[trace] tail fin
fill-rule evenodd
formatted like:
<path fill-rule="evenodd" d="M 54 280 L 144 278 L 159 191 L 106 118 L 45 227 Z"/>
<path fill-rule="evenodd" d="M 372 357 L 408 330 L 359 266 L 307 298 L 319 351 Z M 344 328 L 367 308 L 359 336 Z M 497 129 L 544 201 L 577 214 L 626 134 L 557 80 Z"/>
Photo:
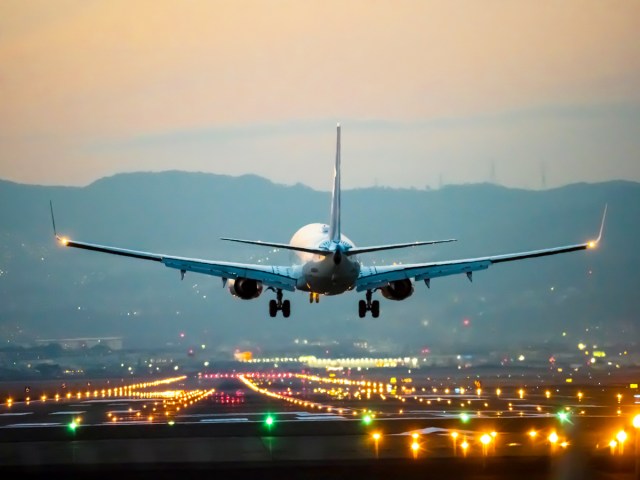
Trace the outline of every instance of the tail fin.
<path fill-rule="evenodd" d="M 334 172 L 334 182 L 333 186 L 329 232 L 330 240 L 336 243 L 340 242 L 341 237 L 340 216 L 340 195 L 341 191 L 340 182 L 340 175 L 341 131 L 340 123 L 337 126 L 337 135 L 336 156 Z"/>

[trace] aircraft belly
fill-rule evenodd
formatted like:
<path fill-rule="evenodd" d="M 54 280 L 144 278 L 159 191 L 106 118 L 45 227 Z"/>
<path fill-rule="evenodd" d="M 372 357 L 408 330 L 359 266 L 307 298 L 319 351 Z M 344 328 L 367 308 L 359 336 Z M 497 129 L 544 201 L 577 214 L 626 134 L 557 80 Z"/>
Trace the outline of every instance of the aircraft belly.
<path fill-rule="evenodd" d="M 334 264 L 333 257 L 330 256 L 318 262 L 310 262 L 304 265 L 302 277 L 297 288 L 301 290 L 313 292 L 328 295 L 334 295 L 342 293 L 353 288 L 358 277 L 360 267 L 359 263 L 351 261 L 345 257 L 338 265 Z"/>

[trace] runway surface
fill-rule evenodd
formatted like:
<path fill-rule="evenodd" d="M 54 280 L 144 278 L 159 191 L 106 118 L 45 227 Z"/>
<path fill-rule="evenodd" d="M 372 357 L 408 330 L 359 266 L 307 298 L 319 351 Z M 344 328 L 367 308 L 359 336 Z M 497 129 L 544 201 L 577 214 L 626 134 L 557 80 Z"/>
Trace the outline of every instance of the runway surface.
<path fill-rule="evenodd" d="M 438 476 L 454 473 L 481 478 L 551 478 L 634 478 L 636 431 L 631 422 L 639 411 L 637 390 L 628 385 L 590 386 L 501 383 L 497 386 L 476 382 L 419 379 L 391 379 L 380 371 L 348 377 L 295 373 L 248 372 L 242 375 L 225 373 L 145 380 L 115 379 L 70 383 L 52 382 L 29 385 L 0 384 L 0 469 L 6 473 L 39 476 L 46 472 L 75 473 L 79 475 L 110 476 L 134 469 L 139 476 L 168 477 L 183 472 L 222 472 L 225 477 L 241 478 L 258 473 L 262 478 L 284 475 L 295 478 L 354 478 L 365 474 L 371 478 L 394 478 L 396 473 Z"/>

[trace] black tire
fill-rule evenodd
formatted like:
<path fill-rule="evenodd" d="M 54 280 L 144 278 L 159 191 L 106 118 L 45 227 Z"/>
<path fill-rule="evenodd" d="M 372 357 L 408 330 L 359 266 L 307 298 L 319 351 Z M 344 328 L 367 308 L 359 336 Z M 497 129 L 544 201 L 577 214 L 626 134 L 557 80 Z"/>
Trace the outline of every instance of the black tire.
<path fill-rule="evenodd" d="M 367 309 L 366 307 L 366 303 L 364 300 L 360 300 L 358 304 L 358 310 L 359 316 L 360 318 L 364 318 L 366 314 Z"/>
<path fill-rule="evenodd" d="M 269 301 L 269 314 L 272 318 L 276 316 L 277 312 L 277 302 L 273 299 Z"/>
<path fill-rule="evenodd" d="M 372 316 L 373 318 L 377 318 L 379 317 L 380 309 L 380 304 L 378 300 L 374 300 L 372 303 L 371 308 Z"/>
<path fill-rule="evenodd" d="M 286 319 L 287 318 L 290 316 L 290 310 L 291 312 L 290 305 L 290 301 L 288 300 L 284 300 L 282 304 L 282 309 L 283 315 Z"/>

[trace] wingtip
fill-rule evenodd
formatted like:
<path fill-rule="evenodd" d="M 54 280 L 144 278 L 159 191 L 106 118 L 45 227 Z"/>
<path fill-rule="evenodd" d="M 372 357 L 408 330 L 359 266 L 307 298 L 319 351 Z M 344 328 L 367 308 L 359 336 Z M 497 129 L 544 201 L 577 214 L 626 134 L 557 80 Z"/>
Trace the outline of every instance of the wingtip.
<path fill-rule="evenodd" d="M 592 249 L 596 247 L 599 243 L 601 240 L 603 235 L 606 217 L 607 212 L 608 208 L 608 204 L 605 204 L 598 236 L 595 240 L 590 241 L 587 243 L 587 247 Z"/>

